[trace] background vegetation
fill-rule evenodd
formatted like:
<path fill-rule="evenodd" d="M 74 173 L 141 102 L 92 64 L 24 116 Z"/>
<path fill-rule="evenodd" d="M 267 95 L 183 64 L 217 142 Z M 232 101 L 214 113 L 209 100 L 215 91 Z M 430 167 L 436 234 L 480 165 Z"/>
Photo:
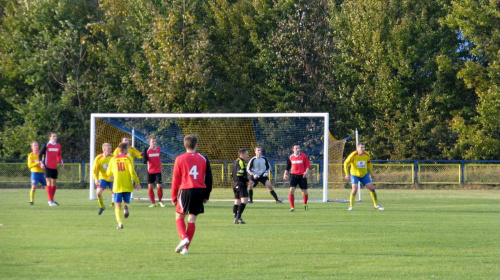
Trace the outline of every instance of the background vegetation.
<path fill-rule="evenodd" d="M 23 158 L 32 139 L 45 140 L 48 131 L 60 132 L 67 158 L 88 158 L 89 120 L 90 112 L 330 112 L 330 129 L 337 138 L 347 136 L 355 128 L 359 128 L 375 159 L 497 159 L 500 155 L 500 3 L 496 0 L 421 0 L 417 1 L 339 0 L 296 1 L 288 0 L 34 0 L 0 0 L 0 158 Z"/>

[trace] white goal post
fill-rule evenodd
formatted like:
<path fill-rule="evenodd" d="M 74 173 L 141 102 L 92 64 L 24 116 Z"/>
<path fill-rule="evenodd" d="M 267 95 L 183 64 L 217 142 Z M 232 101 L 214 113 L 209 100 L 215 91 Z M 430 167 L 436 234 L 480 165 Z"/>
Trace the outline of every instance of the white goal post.
<path fill-rule="evenodd" d="M 90 165 L 89 180 L 90 184 L 89 193 L 91 201 L 96 199 L 95 192 L 94 180 L 92 172 L 94 161 L 96 154 L 96 150 L 100 150 L 100 146 L 96 147 L 97 128 L 96 123 L 96 119 L 120 119 L 118 118 L 129 119 L 131 118 L 140 120 L 155 119 L 224 119 L 244 119 L 249 118 L 253 119 L 258 118 L 313 118 L 322 119 L 322 124 L 323 128 L 321 141 L 323 142 L 322 153 L 323 156 L 320 176 L 322 180 L 322 196 L 321 201 L 328 202 L 328 184 L 329 178 L 328 174 L 329 162 L 328 154 L 330 133 L 329 132 L 329 113 L 92 113 L 90 125 Z M 275 176 L 282 176 L 282 174 L 275 174 Z M 294 143 L 285 143 L 289 146 Z M 203 138 L 203 135 L 198 135 L 198 137 Z M 233 153 L 237 156 L 237 150 Z M 306 134 L 307 132 L 304 128 Z M 290 153 L 291 155 L 291 146 Z"/>

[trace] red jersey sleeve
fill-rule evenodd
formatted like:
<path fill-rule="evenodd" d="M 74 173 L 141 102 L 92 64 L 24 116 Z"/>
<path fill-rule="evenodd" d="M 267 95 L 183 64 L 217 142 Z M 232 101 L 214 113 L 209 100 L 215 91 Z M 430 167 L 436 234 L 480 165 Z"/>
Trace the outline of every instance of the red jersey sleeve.
<path fill-rule="evenodd" d="M 304 154 L 302 154 L 302 156 L 305 168 L 311 169 L 311 167 L 308 157 Z"/>
<path fill-rule="evenodd" d="M 58 163 L 61 163 L 62 161 L 62 148 L 60 144 L 58 142 L 59 150 L 57 155 L 57 159 Z"/>
<path fill-rule="evenodd" d="M 174 164 L 174 169 L 172 178 L 171 193 L 171 198 L 173 203 L 176 203 L 180 185 L 182 180 L 181 175 L 178 157 L 175 161 Z"/>

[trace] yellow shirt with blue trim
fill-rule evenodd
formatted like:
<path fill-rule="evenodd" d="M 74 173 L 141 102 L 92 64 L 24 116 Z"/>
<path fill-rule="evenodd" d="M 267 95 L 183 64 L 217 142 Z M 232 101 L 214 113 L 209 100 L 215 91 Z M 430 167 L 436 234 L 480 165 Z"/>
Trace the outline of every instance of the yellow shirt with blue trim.
<path fill-rule="evenodd" d="M 107 156 L 107 157 L 102 154 L 101 154 L 97 156 L 96 157 L 94 162 L 93 175 L 95 181 L 102 180 L 104 180 L 108 182 L 112 182 L 114 180 L 109 179 L 109 178 L 106 173 L 110 160 L 114 157 L 111 155 Z"/>
<path fill-rule="evenodd" d="M 353 151 L 347 158 L 344 163 L 344 170 L 346 175 L 350 174 L 361 178 L 365 176 L 368 172 L 373 173 L 373 167 L 370 158 L 369 154 L 365 152 L 360 156 L 357 151 Z"/>
<path fill-rule="evenodd" d="M 30 169 L 31 172 L 38 173 L 42 173 L 44 172 L 43 168 L 40 167 L 39 162 L 39 155 L 32 152 L 33 153 L 28 154 L 28 157 L 27 164 Z"/>
<path fill-rule="evenodd" d="M 120 154 L 110 160 L 107 172 L 108 177 L 113 177 L 113 192 L 116 193 L 132 192 L 133 188 L 132 179 L 137 184 L 141 184 L 134 169 L 134 166 L 132 162 L 132 158 L 129 156 Z"/>
<path fill-rule="evenodd" d="M 135 148 L 131 146 L 129 146 L 128 154 L 127 155 L 131 157 L 133 159 L 142 159 L 141 153 Z M 116 148 L 113 153 L 113 156 L 115 156 L 119 155 L 119 148 Z"/>

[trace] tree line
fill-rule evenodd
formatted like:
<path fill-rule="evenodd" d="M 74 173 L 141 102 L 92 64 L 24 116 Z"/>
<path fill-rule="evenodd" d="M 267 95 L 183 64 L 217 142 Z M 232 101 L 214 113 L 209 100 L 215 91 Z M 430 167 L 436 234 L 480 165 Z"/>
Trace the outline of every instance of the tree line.
<path fill-rule="evenodd" d="M 390 0 L 386 1 L 370 0 L 133 0 L 0 0 L 0 158 L 23 158 L 29 149 L 30 140 L 46 141 L 48 131 L 58 132 L 65 149 L 65 158 L 88 158 L 90 112 L 213 112 L 330 112 L 330 132 L 338 138 L 346 137 L 357 127 L 375 159 L 499 159 L 500 150 L 500 2 L 496 0 Z"/>

